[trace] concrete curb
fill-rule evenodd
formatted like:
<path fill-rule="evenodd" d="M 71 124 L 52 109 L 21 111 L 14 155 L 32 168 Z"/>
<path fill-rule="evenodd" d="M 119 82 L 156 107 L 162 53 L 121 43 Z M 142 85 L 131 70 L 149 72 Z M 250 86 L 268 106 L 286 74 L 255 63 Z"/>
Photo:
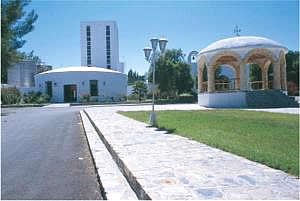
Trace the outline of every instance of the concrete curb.
<path fill-rule="evenodd" d="M 110 153 L 106 148 L 106 147 L 100 139 L 98 134 L 91 123 L 88 117 L 84 112 L 80 111 L 81 118 L 88 143 L 95 167 L 103 198 L 109 200 L 138 200 L 138 199 L 135 193 L 131 188 L 126 179 L 122 174 L 119 169 L 117 165 L 113 159 Z"/>
<path fill-rule="evenodd" d="M 41 107 L 49 105 L 50 104 L 18 104 L 20 105 L 16 104 L 14 105 L 1 105 L 1 108 L 13 108 L 28 107 Z"/>
<path fill-rule="evenodd" d="M 84 112 L 90 121 L 96 131 L 104 144 L 114 160 L 118 166 L 120 170 L 133 190 L 136 194 L 139 200 L 151 200 L 151 198 L 150 197 L 142 187 L 133 174 L 127 167 L 123 161 L 122 161 L 118 155 L 112 148 L 94 122 L 90 117 L 86 111 L 84 109 Z"/>
<path fill-rule="evenodd" d="M 83 106 L 98 107 L 109 107 L 124 106 L 140 106 L 147 105 L 151 105 L 151 103 L 147 103 L 135 104 L 136 103 L 128 104 L 130 103 L 126 104 L 127 103 L 121 104 L 72 104 L 71 102 L 70 106 L 74 107 L 79 106 Z"/>

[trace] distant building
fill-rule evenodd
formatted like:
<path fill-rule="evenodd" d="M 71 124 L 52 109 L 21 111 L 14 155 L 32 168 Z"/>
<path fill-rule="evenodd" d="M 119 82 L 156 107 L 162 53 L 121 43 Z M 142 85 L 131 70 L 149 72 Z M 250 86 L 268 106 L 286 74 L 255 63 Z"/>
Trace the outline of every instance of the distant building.
<path fill-rule="evenodd" d="M 28 61 L 22 61 L 8 68 L 7 77 L 7 84 L 12 85 L 18 87 L 33 87 L 34 85 L 34 75 L 37 74 L 37 66 L 35 62 L 27 60 Z"/>
<path fill-rule="evenodd" d="M 7 84 L 10 85 L 18 87 L 34 87 L 35 85 L 34 79 L 34 75 L 47 71 L 52 70 L 52 66 L 43 64 L 36 64 L 34 61 L 30 60 L 25 60 L 15 64 L 9 68 L 8 67 L 7 78 L 8 79 Z"/>
<path fill-rule="evenodd" d="M 119 50 L 118 29 L 117 25 L 115 21 L 85 21 L 80 23 L 80 34 L 81 56 L 81 66 L 89 66 L 100 67 L 115 70 L 124 73 L 124 68 L 123 64 L 119 62 Z"/>

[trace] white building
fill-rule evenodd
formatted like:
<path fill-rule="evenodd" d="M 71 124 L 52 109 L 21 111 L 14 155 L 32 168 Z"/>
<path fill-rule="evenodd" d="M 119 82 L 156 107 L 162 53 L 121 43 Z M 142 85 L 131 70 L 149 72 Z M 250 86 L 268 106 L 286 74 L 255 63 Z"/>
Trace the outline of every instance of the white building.
<path fill-rule="evenodd" d="M 81 22 L 80 26 L 81 58 L 81 66 L 59 68 L 37 74 L 32 82 L 35 80 L 35 86 L 33 89 L 29 84 L 27 88 L 20 88 L 22 93 L 27 93 L 30 91 L 39 91 L 44 94 L 48 94 L 51 98 L 51 102 L 78 102 L 82 101 L 82 98 L 89 96 L 91 102 L 108 101 L 112 102 L 124 100 L 124 99 L 127 94 L 127 75 L 123 73 L 124 69 L 124 63 L 119 62 L 119 55 L 118 32 L 116 22 L 112 21 L 97 21 L 95 22 Z M 35 64 L 35 73 L 29 74 L 32 76 L 38 71 Z M 48 69 L 47 66 L 40 66 L 40 69 Z"/>
<path fill-rule="evenodd" d="M 48 94 L 51 98 L 51 102 L 80 102 L 82 97 L 86 95 L 90 95 L 92 102 L 105 101 L 121 101 L 126 96 L 127 90 L 127 75 L 120 72 L 108 69 L 96 67 L 79 67 L 74 67 L 60 68 L 38 74 L 35 77 L 36 86 L 37 90 L 45 94 Z"/>
<path fill-rule="evenodd" d="M 119 50 L 118 29 L 117 25 L 115 21 L 85 21 L 80 23 L 80 34 L 81 56 L 81 66 L 88 66 L 103 67 L 121 72 L 123 72 L 124 68 L 123 64 L 119 62 Z"/>

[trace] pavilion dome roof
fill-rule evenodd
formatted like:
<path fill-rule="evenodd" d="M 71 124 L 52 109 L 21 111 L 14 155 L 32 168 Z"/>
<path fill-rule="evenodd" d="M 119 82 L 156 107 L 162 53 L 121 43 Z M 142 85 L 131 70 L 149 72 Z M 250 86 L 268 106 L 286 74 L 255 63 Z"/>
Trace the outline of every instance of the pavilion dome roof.
<path fill-rule="evenodd" d="M 56 73 L 65 72 L 101 72 L 116 73 L 120 73 L 120 72 L 105 68 L 97 67 L 80 66 L 70 66 L 72 67 L 67 67 L 59 68 L 48 71 L 46 71 L 39 74 L 43 74 Z"/>
<path fill-rule="evenodd" d="M 287 50 L 288 49 L 279 43 L 274 41 L 267 38 L 252 36 L 236 36 L 238 37 L 233 37 L 217 41 L 211 44 L 205 48 L 200 51 L 199 54 L 201 54 L 213 52 L 221 50 L 229 50 L 241 48 L 277 48 L 284 49 L 286 52 Z"/>

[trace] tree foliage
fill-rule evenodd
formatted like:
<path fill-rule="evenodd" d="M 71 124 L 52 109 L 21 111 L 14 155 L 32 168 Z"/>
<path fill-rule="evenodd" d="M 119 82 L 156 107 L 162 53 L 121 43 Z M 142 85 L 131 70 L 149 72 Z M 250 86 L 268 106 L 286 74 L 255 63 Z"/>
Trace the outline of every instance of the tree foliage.
<path fill-rule="evenodd" d="M 299 85 L 299 51 L 289 51 L 286 55 L 286 65 L 287 77 L 287 81 L 291 81 L 295 83 L 298 87 Z"/>
<path fill-rule="evenodd" d="M 257 64 L 250 64 L 250 76 L 249 74 L 250 81 L 261 81 L 262 79 L 262 74 L 260 66 Z"/>
<path fill-rule="evenodd" d="M 133 94 L 136 94 L 139 98 L 139 102 L 141 101 L 142 97 L 144 97 L 147 93 L 147 86 L 144 81 L 139 80 L 135 82 L 133 88 Z"/>
<path fill-rule="evenodd" d="M 22 52 L 21 55 L 22 59 L 29 60 L 30 60 L 38 64 L 40 64 L 42 61 L 38 56 L 34 55 L 34 51 L 33 50 L 29 53 Z"/>
<path fill-rule="evenodd" d="M 2 0 L 1 3 L 1 81 L 2 83 L 7 81 L 7 70 L 13 63 L 17 62 L 22 58 L 22 54 L 18 51 L 26 42 L 22 37 L 30 32 L 34 29 L 33 23 L 34 24 L 38 17 L 34 10 L 33 10 L 28 13 L 25 12 L 24 9 L 30 2 L 29 0 Z"/>
<path fill-rule="evenodd" d="M 134 71 L 131 69 L 128 71 L 128 84 L 133 84 L 137 81 L 145 81 L 145 75 L 139 75 L 138 72 Z"/>
<path fill-rule="evenodd" d="M 191 92 L 193 85 L 193 81 L 191 76 L 190 71 L 191 66 L 184 62 L 184 55 L 181 49 L 173 49 L 171 50 L 167 50 L 163 56 L 160 56 L 156 63 L 155 80 L 156 84 L 158 84 L 158 88 L 161 95 L 170 97 L 171 96 L 177 96 L 178 94 Z M 152 68 L 150 68 L 149 73 L 149 82 L 152 82 Z"/>

